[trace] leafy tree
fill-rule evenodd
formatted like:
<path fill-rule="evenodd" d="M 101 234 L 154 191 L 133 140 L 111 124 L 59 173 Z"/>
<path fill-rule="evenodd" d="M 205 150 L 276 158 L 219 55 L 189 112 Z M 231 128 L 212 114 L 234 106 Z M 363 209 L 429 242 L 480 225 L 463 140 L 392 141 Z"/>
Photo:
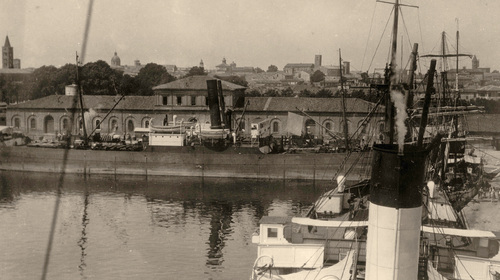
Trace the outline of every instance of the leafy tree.
<path fill-rule="evenodd" d="M 281 92 L 281 96 L 284 97 L 293 97 L 295 95 L 293 91 L 290 87 L 287 88 L 282 90 Z"/>
<path fill-rule="evenodd" d="M 184 77 L 194 76 L 203 75 L 207 75 L 203 67 L 193 66 L 189 71 Z"/>
<path fill-rule="evenodd" d="M 255 89 L 250 90 L 252 91 L 247 91 L 245 94 L 246 96 L 251 97 L 257 97 L 261 96 L 261 95 L 260 91 L 259 91 Z"/>
<path fill-rule="evenodd" d="M 118 89 L 117 89 L 119 94 L 126 95 L 133 95 L 137 94 L 140 90 L 140 86 L 136 79 L 127 74 L 123 75 Z"/>
<path fill-rule="evenodd" d="M 256 73 L 261 73 L 265 71 L 258 67 L 254 69 L 255 74 Z"/>
<path fill-rule="evenodd" d="M 269 89 L 264 92 L 263 96 L 272 97 L 276 97 L 280 95 L 278 90 L 276 89 Z"/>
<path fill-rule="evenodd" d="M 61 95 L 65 94 L 65 87 L 68 85 L 77 83 L 77 69 L 75 64 L 67 64 L 57 69 L 54 79 L 56 89 L 56 93 Z M 80 69 L 81 71 L 81 66 Z"/>
<path fill-rule="evenodd" d="M 216 75 L 215 78 L 216 78 L 233 83 L 239 85 L 246 87 L 248 86 L 248 83 L 244 77 L 236 76 L 237 75 L 227 76 L 221 77 Z"/>
<path fill-rule="evenodd" d="M 9 78 L 2 74 L 0 74 L 0 102 L 4 102 L 8 103 L 17 102 L 19 101 L 19 94 L 22 93 L 21 86 L 18 82 L 15 82 L 8 79 Z"/>
<path fill-rule="evenodd" d="M 318 70 L 317 70 L 311 75 L 310 79 L 312 83 L 324 81 L 325 79 L 325 75 L 322 71 Z"/>
<path fill-rule="evenodd" d="M 98 61 L 85 64 L 82 68 L 81 73 L 81 85 L 86 95 L 111 95 L 115 94 L 114 86 L 116 85 L 117 81 L 121 81 L 121 73 L 111 68 L 106 62 L 102 60 L 98 60 Z"/>
<path fill-rule="evenodd" d="M 148 63 L 140 70 L 138 74 L 135 78 L 135 86 L 128 77 L 126 80 L 121 80 L 128 83 L 124 85 L 125 87 L 120 88 L 129 94 L 133 94 L 137 95 L 148 96 L 154 95 L 153 87 L 162 84 L 170 82 L 175 80 L 175 77 L 169 74 L 164 66 L 153 63 Z M 135 88 L 137 91 L 134 93 Z"/>
<path fill-rule="evenodd" d="M 25 83 L 23 87 L 26 94 L 25 99 L 36 99 L 50 95 L 54 95 L 57 88 L 54 81 L 54 77 L 55 77 L 58 69 L 54 66 L 43 66 L 34 70 L 30 77 Z"/>
<path fill-rule="evenodd" d="M 267 72 L 276 72 L 278 71 L 278 67 L 274 65 L 269 65 L 271 66 L 268 66 Z"/>
<path fill-rule="evenodd" d="M 320 90 L 316 93 L 316 97 L 321 98 L 325 98 L 332 97 L 333 95 L 333 94 L 330 90 L 326 89 L 322 89 Z"/>
<path fill-rule="evenodd" d="M 485 113 L 490 113 L 499 114 L 500 112 L 500 100 L 489 100 L 481 98 L 473 100 L 471 102 L 473 105 L 482 106 L 484 107 Z"/>

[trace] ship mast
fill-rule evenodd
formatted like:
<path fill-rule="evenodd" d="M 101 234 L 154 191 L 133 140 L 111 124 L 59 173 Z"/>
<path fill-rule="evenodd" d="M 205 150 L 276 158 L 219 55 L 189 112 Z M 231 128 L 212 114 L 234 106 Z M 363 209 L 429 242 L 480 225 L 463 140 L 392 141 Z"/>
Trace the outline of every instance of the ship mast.
<path fill-rule="evenodd" d="M 339 56 L 340 76 L 341 93 L 342 101 L 342 116 L 344 125 L 344 129 L 345 147 L 348 152 L 350 150 L 349 145 L 348 129 L 348 125 L 346 117 L 346 110 L 345 93 L 343 85 L 342 65 L 341 50 L 340 48 L 339 51 Z"/>
<path fill-rule="evenodd" d="M 441 75 L 442 80 L 443 94 L 442 98 L 444 102 L 446 99 L 446 91 L 449 90 L 446 72 L 448 67 L 447 62 L 447 57 L 455 57 L 456 59 L 455 85 L 454 89 L 457 93 L 458 98 L 458 87 L 459 87 L 458 83 L 459 73 L 458 74 L 459 68 L 459 57 L 467 57 L 472 58 L 472 55 L 468 54 L 459 53 L 459 37 L 458 22 L 457 18 L 456 45 L 456 53 L 446 53 L 446 34 L 444 31 L 442 32 L 441 49 L 441 54 L 430 54 L 420 56 L 422 57 L 437 57 L 442 59 L 441 71 L 442 71 Z"/>
<path fill-rule="evenodd" d="M 389 95 L 392 90 L 396 89 L 396 67 L 397 45 L 399 15 L 400 6 L 404 6 L 418 8 L 417 6 L 408 5 L 399 3 L 399 0 L 395 0 L 395 3 L 383 1 L 377 0 L 379 2 L 394 5 L 394 14 L 392 35 L 391 52 L 391 58 L 390 63 L 388 69 L 386 66 L 386 83 L 387 83 L 389 92 L 386 93 L 385 104 L 385 118 L 384 133 L 388 136 L 384 138 L 384 143 L 388 144 L 392 144 L 394 142 L 395 122 L 394 118 L 395 114 L 395 108 L 393 102 L 391 102 Z"/>
<path fill-rule="evenodd" d="M 458 75 L 459 65 L 459 33 L 458 18 L 456 19 L 457 23 L 456 40 L 456 62 L 455 85 L 455 89 L 457 92 L 457 94 L 459 90 L 458 85 L 458 81 L 459 73 Z"/>
<path fill-rule="evenodd" d="M 87 146 L 88 137 L 87 134 L 85 122 L 84 111 L 83 99 L 82 94 L 82 90 L 80 81 L 79 76 L 79 65 L 78 54 L 76 54 L 76 76 L 77 90 L 79 98 L 80 107 L 81 111 L 82 124 L 83 134 L 83 146 Z"/>

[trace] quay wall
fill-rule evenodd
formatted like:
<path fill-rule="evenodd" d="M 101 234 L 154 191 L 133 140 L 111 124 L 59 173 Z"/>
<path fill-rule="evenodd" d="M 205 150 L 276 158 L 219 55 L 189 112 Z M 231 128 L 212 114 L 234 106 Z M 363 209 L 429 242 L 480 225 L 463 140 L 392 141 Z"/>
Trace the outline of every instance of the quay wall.
<path fill-rule="evenodd" d="M 235 151 L 215 152 L 204 149 L 191 149 L 156 152 L 117 151 L 65 149 L 18 146 L 16 147 L 0 147 L 0 170 L 47 172 L 59 173 L 63 172 L 87 175 L 95 174 L 156 176 L 154 175 L 169 176 L 211 177 L 298 180 L 332 180 L 345 158 L 346 153 L 311 153 L 289 154 L 254 154 Z M 344 168 L 349 169 L 353 163 L 357 163 L 348 176 L 349 181 L 367 178 L 370 171 L 365 169 L 371 162 L 370 153 L 357 153 L 352 154 Z M 345 174 L 347 170 L 343 170 L 339 174 Z"/>

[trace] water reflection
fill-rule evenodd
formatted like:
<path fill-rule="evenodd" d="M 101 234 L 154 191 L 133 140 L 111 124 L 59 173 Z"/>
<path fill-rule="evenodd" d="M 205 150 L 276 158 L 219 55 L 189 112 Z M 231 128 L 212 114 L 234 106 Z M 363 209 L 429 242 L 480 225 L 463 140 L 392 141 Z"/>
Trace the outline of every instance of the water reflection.
<path fill-rule="evenodd" d="M 138 270 L 147 274 L 150 269 L 152 275 L 142 278 L 153 278 L 181 271 L 186 279 L 212 278 L 217 279 L 239 278 L 249 273 L 257 251 L 251 245 L 251 235 L 257 229 L 260 218 L 265 215 L 301 215 L 307 211 L 311 204 L 323 190 L 323 186 L 314 186 L 305 182 L 283 182 L 271 181 L 169 177 L 127 177 L 66 175 L 64 182 L 61 210 L 62 215 L 58 225 L 63 235 L 56 236 L 56 243 L 62 239 L 67 242 L 58 242 L 78 249 L 77 274 L 66 278 L 105 278 L 120 269 L 125 274 L 127 270 Z M 40 200 L 57 195 L 57 176 L 15 172 L 0 172 L 0 207 L 29 209 L 26 203 L 41 204 Z M 0 208 L 0 221 L 16 223 L 16 219 L 9 220 Z M 55 250 L 69 254 L 75 250 L 64 246 Z M 54 261 L 49 266 L 63 266 L 59 257 L 58 262 Z M 99 270 L 100 263 L 106 263 L 105 268 Z M 196 263 L 204 266 L 194 270 Z M 71 257 L 67 257 L 68 263 L 71 268 Z M 51 211 L 47 209 L 47 215 L 52 215 Z M 75 224 L 70 223 L 73 217 Z M 27 252 L 33 248 L 25 248 Z"/>
<path fill-rule="evenodd" d="M 86 279 L 84 272 L 86 265 L 85 259 L 87 255 L 85 251 L 87 246 L 87 227 L 90 221 L 88 213 L 89 201 L 89 194 L 88 187 L 85 180 L 84 186 L 85 184 L 84 198 L 83 205 L 82 224 L 81 237 L 79 241 L 78 240 L 78 245 L 81 249 L 80 264 L 78 267 L 79 269 L 80 275 L 82 279 Z"/>
<path fill-rule="evenodd" d="M 14 199 L 14 194 L 10 183 L 8 182 L 6 177 L 1 176 L 0 179 L 0 204 L 2 207 L 5 206 L 9 206 Z"/>
<path fill-rule="evenodd" d="M 227 237 L 232 232 L 231 228 L 232 218 L 233 212 L 231 203 L 223 202 L 212 201 L 210 206 L 209 215 L 211 216 L 210 225 L 210 233 L 208 243 L 209 247 L 207 255 L 207 259 L 206 264 L 209 266 L 215 266 L 220 265 L 224 262 L 223 255 L 223 251 Z"/>

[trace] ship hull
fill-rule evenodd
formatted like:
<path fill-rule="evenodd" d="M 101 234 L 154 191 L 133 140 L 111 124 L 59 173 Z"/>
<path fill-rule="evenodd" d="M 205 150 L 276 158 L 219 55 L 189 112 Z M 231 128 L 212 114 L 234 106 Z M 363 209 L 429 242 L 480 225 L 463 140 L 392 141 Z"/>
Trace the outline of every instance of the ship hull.
<path fill-rule="evenodd" d="M 158 147 L 145 151 L 120 151 L 65 149 L 18 146 L 16 147 L 0 147 L 0 170 L 62 173 L 62 172 L 89 175 L 94 174 L 162 176 L 224 177 L 235 178 L 248 178 L 280 180 L 331 180 L 336 174 L 346 155 L 345 153 L 308 153 L 286 154 L 259 154 L 257 148 L 233 147 L 220 151 L 213 150 L 203 146 L 189 147 Z M 363 162 L 370 162 L 370 152 L 353 153 L 345 165 L 348 169 L 354 161 Z M 365 177 L 368 172 L 361 167 L 357 167 L 350 172 L 349 180 L 358 180 Z"/>

